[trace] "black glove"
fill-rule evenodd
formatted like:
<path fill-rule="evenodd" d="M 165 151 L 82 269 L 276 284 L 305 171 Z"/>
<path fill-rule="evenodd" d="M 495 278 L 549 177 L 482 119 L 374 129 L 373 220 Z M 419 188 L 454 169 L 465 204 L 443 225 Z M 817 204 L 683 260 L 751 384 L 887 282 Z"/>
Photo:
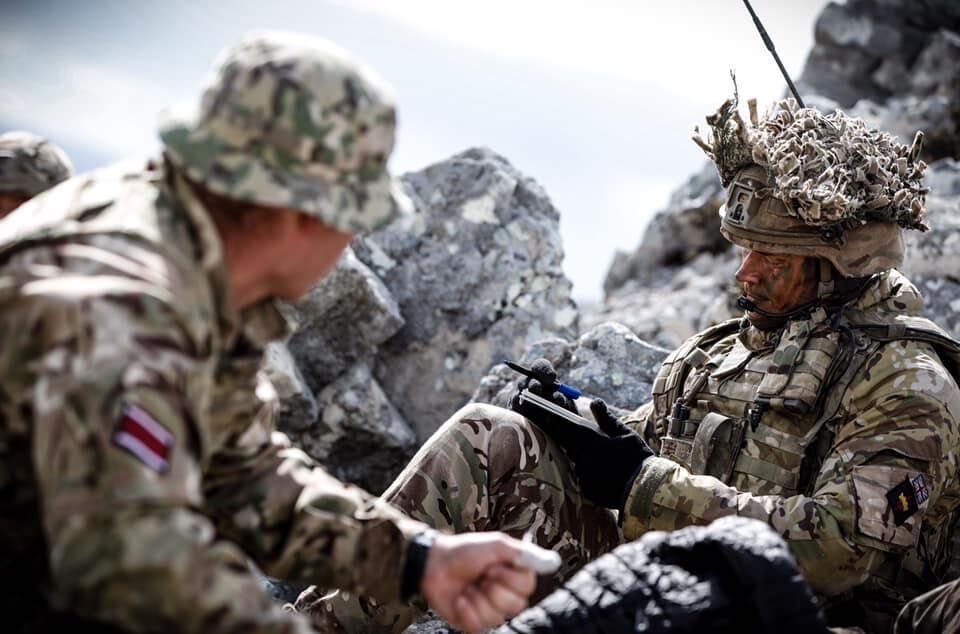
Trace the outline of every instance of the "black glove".
<path fill-rule="evenodd" d="M 646 459 L 654 454 L 639 435 L 625 426 L 610 413 L 604 401 L 598 399 L 591 402 L 590 408 L 601 430 L 590 429 L 565 420 L 526 401 L 520 402 L 518 390 L 511 403 L 511 408 L 532 421 L 563 448 L 572 462 L 580 483 L 583 496 L 599 506 L 620 510 L 636 475 Z M 550 396 L 540 395 L 560 404 L 556 396 L 566 399 L 564 395 L 557 393 Z M 556 375 L 549 363 L 544 361 L 553 374 L 552 381 L 556 381 Z M 544 372 L 543 379 L 549 378 L 549 374 Z M 539 385 L 550 384 L 545 381 Z"/>
<path fill-rule="evenodd" d="M 547 399 L 575 414 L 579 414 L 578 409 L 572 399 L 557 390 L 559 385 L 557 372 L 549 361 L 543 358 L 538 358 L 529 367 L 532 377 L 525 377 L 518 382 L 517 389 L 511 403 L 512 408 L 520 413 L 514 404 L 521 389 L 526 389 L 532 393 Z"/>

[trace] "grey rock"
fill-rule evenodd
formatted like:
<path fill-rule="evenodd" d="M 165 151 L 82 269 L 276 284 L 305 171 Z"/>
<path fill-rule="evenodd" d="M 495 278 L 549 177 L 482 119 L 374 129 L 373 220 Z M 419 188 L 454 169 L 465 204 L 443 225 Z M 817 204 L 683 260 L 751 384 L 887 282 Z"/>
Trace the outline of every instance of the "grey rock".
<path fill-rule="evenodd" d="M 376 375 L 390 399 L 410 422 L 421 441 L 430 435 L 442 421 L 470 398 L 478 379 L 497 361 L 518 356 L 529 343 L 549 336 L 575 337 L 580 313 L 570 297 L 571 284 L 562 271 L 563 254 L 558 228 L 559 214 L 542 188 L 498 155 L 486 149 L 472 149 L 403 178 L 418 210 L 356 244 L 357 254 L 382 279 L 396 299 L 405 325 L 377 351 Z"/>
<path fill-rule="evenodd" d="M 602 305 L 584 308 L 581 319 L 583 329 L 593 328 L 606 321 L 622 322 L 643 340 L 672 349 L 700 330 L 738 313 L 735 305 L 736 289 L 732 279 L 738 265 L 738 258 L 731 246 L 720 234 L 718 209 L 723 202 L 723 190 L 713 164 L 707 161 L 698 172 L 672 194 L 666 208 L 656 214 L 648 226 L 636 251 L 630 254 L 617 252 L 605 279 L 606 296 Z"/>
<path fill-rule="evenodd" d="M 671 195 L 667 207 L 656 214 L 645 231 L 638 248 L 631 254 L 617 253 L 604 281 L 604 290 L 609 295 L 630 284 L 646 286 L 664 283 L 672 277 L 672 273 L 702 253 L 721 253 L 729 250 L 730 246 L 719 233 L 720 221 L 718 210 L 723 201 L 723 191 L 713 163 L 706 162 L 701 169 Z"/>
<path fill-rule="evenodd" d="M 932 279 L 951 278 L 960 282 L 960 195 L 956 191 L 960 186 L 960 163 L 951 159 L 944 159 L 931 165 L 928 169 L 928 184 L 931 190 L 927 197 L 925 219 L 931 230 L 923 233 L 912 231 L 904 233 L 907 251 L 902 271 L 911 277 L 924 277 Z"/>
<path fill-rule="evenodd" d="M 957 94 L 958 79 L 958 64 L 960 64 L 960 34 L 946 29 L 940 29 L 934 33 L 912 67 L 910 76 L 911 92 L 918 95 L 944 94 L 948 96 Z"/>
<path fill-rule="evenodd" d="M 281 342 L 274 342 L 268 345 L 265 355 L 264 370 L 277 392 L 279 400 L 279 417 L 281 430 L 300 431 L 312 425 L 319 415 L 319 407 L 312 391 L 306 383 L 287 345 Z"/>
<path fill-rule="evenodd" d="M 387 397 L 366 363 L 358 363 L 318 393 L 317 401 L 321 409 L 321 415 L 312 426 L 294 434 L 294 439 L 309 454 L 320 461 L 330 472 L 342 479 L 356 483 L 375 493 L 382 492 L 411 456 L 417 444 L 413 431 Z"/>
<path fill-rule="evenodd" d="M 872 75 L 878 71 L 882 60 L 857 48 L 842 48 L 825 46 L 818 43 L 808 55 L 804 68 L 796 84 L 801 95 L 819 94 L 834 100 L 843 107 L 850 107 L 862 98 L 866 98 L 881 102 L 891 94 L 889 90 L 875 84 L 871 80 Z"/>
<path fill-rule="evenodd" d="M 521 356 L 520 363 L 528 366 L 537 358 L 545 358 L 551 362 L 564 382 L 577 387 L 589 398 L 603 398 L 613 409 L 621 414 L 634 409 L 649 400 L 653 379 L 667 353 L 665 349 L 653 346 L 641 340 L 625 326 L 611 322 L 599 325 L 583 335 L 575 342 L 552 339 L 535 343 Z M 517 381 L 522 377 L 502 364 L 494 367 L 482 381 L 472 400 L 508 407 Z"/>
<path fill-rule="evenodd" d="M 289 346 L 308 384 L 315 391 L 321 389 L 358 361 L 372 361 L 380 345 L 403 326 L 404 320 L 390 292 L 378 277 L 348 249 L 332 272 L 311 290 L 302 300 L 283 308 L 299 325 L 289 342 Z"/>
<path fill-rule="evenodd" d="M 584 311 L 582 321 L 584 328 L 591 328 L 605 321 L 616 321 L 624 324 L 639 337 L 656 345 L 672 349 L 697 332 L 740 313 L 735 304 L 739 291 L 733 278 L 740 261 L 734 251 L 721 254 L 703 254 L 693 260 L 686 266 L 672 272 L 673 277 L 663 285 L 646 287 L 630 284 L 608 297 L 602 305 Z"/>
<path fill-rule="evenodd" d="M 815 33 L 818 43 L 840 47 L 854 47 L 869 53 L 878 58 L 903 52 L 904 37 L 903 30 L 879 20 L 868 12 L 858 11 L 855 7 L 830 3 L 821 13 L 815 25 Z"/>
<path fill-rule="evenodd" d="M 924 314 L 956 339 L 960 340 L 960 281 L 956 276 L 944 277 L 920 276 L 911 279 L 920 289 L 925 301 Z"/>

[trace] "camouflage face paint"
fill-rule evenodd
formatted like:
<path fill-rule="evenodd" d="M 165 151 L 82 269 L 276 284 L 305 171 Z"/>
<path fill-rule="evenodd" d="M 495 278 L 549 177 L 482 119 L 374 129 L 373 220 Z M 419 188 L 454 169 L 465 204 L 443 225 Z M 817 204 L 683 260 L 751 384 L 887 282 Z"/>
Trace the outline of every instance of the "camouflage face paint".
<path fill-rule="evenodd" d="M 790 311 L 814 300 L 817 294 L 816 260 L 805 256 L 763 253 L 755 250 L 743 250 L 743 257 L 741 265 L 736 274 L 736 279 L 743 289 L 743 294 L 759 308 L 772 313 L 782 313 Z M 754 324 L 759 327 L 764 318 L 751 311 L 748 316 Z"/>

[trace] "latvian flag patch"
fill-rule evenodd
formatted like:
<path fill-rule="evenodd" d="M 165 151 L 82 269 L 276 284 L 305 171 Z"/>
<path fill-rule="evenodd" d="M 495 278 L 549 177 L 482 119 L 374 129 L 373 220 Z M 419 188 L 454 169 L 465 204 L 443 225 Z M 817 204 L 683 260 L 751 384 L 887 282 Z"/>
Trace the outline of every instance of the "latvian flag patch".
<path fill-rule="evenodd" d="M 113 436 L 113 442 L 131 453 L 142 462 L 155 471 L 162 473 L 169 469 L 169 459 L 174 440 L 173 435 L 147 412 L 138 406 L 131 404 L 124 404 L 119 422 Z"/>

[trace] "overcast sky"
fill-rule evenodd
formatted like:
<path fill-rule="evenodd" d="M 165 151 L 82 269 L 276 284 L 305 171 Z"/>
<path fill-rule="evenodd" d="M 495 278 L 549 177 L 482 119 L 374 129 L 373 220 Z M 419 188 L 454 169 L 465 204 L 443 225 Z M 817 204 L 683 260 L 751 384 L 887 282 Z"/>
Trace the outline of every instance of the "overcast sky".
<path fill-rule="evenodd" d="M 784 84 L 740 0 L 587 1 L 539 0 L 298 0 L 294 1 L 132 0 L 1 0 L 0 5 L 0 130 L 23 128 L 43 134 L 64 147 L 81 172 L 129 155 L 145 155 L 156 151 L 156 113 L 171 103 L 196 100 L 216 52 L 246 31 L 259 28 L 301 30 L 334 39 L 374 66 L 398 89 L 400 128 L 392 166 L 396 173 L 415 170 L 473 146 L 487 145 L 545 186 L 560 212 L 567 270 L 577 299 L 599 299 L 603 277 L 616 249 L 634 249 L 650 216 L 665 205 L 669 193 L 702 165 L 703 155 L 689 139 L 693 127 L 732 93 L 729 70 L 735 68 L 742 97 L 757 96 L 762 107 L 783 94 Z M 752 0 L 788 70 L 796 78 L 811 46 L 814 19 L 827 0 Z"/>

